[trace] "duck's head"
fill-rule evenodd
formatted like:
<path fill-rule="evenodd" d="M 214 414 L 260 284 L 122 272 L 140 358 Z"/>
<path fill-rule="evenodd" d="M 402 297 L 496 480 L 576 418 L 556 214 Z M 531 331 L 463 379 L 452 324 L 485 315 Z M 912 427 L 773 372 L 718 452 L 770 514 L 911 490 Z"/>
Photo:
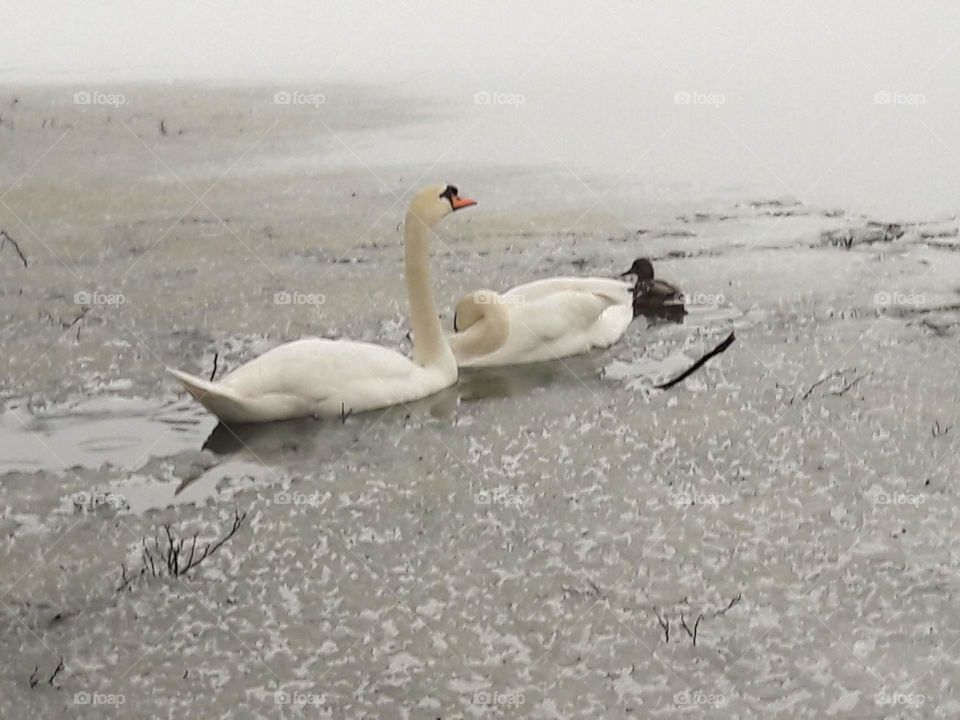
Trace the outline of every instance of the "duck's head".
<path fill-rule="evenodd" d="M 632 275 L 636 276 L 638 283 L 653 280 L 655 276 L 653 266 L 650 260 L 646 258 L 637 258 L 628 270 L 620 275 L 620 277 L 626 277 Z"/>
<path fill-rule="evenodd" d="M 457 186 L 449 185 L 435 185 L 420 190 L 412 199 L 409 212 L 428 226 L 431 227 L 448 215 L 457 210 L 478 204 L 474 199 L 460 197 Z"/>

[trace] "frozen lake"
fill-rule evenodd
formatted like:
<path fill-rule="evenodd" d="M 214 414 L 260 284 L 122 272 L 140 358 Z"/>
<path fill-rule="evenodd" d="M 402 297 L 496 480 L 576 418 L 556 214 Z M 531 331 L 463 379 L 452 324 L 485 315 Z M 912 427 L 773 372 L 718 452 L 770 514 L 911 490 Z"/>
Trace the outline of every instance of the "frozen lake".
<path fill-rule="evenodd" d="M 0 564 L 4 580 L 0 602 L 0 716 L 100 717 L 105 709 L 125 717 L 584 717 L 955 717 L 960 714 L 958 605 L 956 437 L 960 257 L 956 222 L 944 203 L 912 213 L 799 202 L 781 187 L 720 189 L 652 182 L 646 175 L 578 171 L 555 162 L 512 162 L 461 147 L 461 108 L 349 85 L 326 89 L 324 103 L 276 105 L 276 89 L 128 86 L 113 88 L 125 102 L 77 105 L 74 88 L 6 89 L 1 94 L 0 224 L 28 258 L 23 264 L 9 242 L 0 252 Z M 165 364 L 218 375 L 279 342 L 314 333 L 407 347 L 399 222 L 410 190 L 427 182 L 454 182 L 481 205 L 439 227 L 432 257 L 437 295 L 448 328 L 455 300 L 466 291 L 562 274 L 617 274 L 642 255 L 699 302 L 681 325 L 637 320 L 619 344 L 605 352 L 524 368 L 464 372 L 457 386 L 418 403 L 331 422 L 301 421 L 247 429 L 220 428 L 163 374 Z M 214 541 L 236 513 L 247 513 L 237 533 L 198 568 L 179 578 L 142 576 L 116 591 L 169 522 L 176 536 Z M 652 389 L 733 330 L 738 341 L 701 371 L 667 392 Z M 278 304 L 278 292 L 314 300 Z"/>

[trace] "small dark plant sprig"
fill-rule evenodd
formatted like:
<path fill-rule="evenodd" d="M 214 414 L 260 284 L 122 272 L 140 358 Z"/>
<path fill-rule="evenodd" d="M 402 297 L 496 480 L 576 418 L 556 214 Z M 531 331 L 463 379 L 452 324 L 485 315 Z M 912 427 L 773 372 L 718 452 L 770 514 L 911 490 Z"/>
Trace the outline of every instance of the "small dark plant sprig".
<path fill-rule="evenodd" d="M 141 568 L 136 572 L 129 575 L 125 564 L 121 564 L 121 579 L 116 592 L 122 592 L 135 581 L 146 575 L 153 577 L 182 577 L 218 552 L 221 547 L 237 533 L 244 523 L 247 513 L 236 510 L 230 526 L 222 536 L 198 549 L 199 530 L 189 537 L 183 536 L 178 538 L 170 523 L 165 523 L 152 539 L 152 544 L 147 537 L 141 538 Z"/>
<path fill-rule="evenodd" d="M 27 258 L 21 249 L 17 241 L 12 238 L 5 230 L 0 230 L 0 249 L 3 249 L 8 242 L 12 245 L 20 260 L 25 268 L 28 267 L 28 262 Z"/>
<path fill-rule="evenodd" d="M 691 638 L 693 646 L 697 645 L 699 626 L 704 619 L 720 617 L 731 610 L 742 601 L 742 592 L 731 599 L 727 605 L 708 614 L 699 613 L 692 625 L 688 623 L 685 612 L 680 614 L 679 627 Z M 670 643 L 671 618 L 654 606 L 653 611 L 664 636 L 664 643 Z"/>

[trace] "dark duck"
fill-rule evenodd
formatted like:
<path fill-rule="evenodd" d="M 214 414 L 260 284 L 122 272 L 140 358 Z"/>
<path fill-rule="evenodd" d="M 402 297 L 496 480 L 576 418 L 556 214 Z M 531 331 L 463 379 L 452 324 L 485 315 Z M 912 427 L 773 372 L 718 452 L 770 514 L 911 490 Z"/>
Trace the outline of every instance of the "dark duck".
<path fill-rule="evenodd" d="M 642 315 L 649 318 L 658 318 L 681 322 L 686 313 L 682 291 L 671 283 L 655 278 L 654 267 L 648 258 L 640 258 L 635 260 L 631 266 L 621 277 L 635 276 L 637 280 L 633 291 L 633 317 Z"/>

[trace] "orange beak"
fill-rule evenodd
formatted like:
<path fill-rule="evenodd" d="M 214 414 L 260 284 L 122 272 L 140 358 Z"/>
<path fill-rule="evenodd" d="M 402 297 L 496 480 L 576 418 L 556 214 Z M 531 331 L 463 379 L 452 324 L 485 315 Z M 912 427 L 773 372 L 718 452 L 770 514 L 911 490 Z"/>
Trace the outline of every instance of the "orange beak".
<path fill-rule="evenodd" d="M 451 201 L 451 203 L 453 210 L 457 210 L 471 206 L 477 205 L 477 201 L 469 198 L 462 198 L 458 196 L 454 196 Z"/>

